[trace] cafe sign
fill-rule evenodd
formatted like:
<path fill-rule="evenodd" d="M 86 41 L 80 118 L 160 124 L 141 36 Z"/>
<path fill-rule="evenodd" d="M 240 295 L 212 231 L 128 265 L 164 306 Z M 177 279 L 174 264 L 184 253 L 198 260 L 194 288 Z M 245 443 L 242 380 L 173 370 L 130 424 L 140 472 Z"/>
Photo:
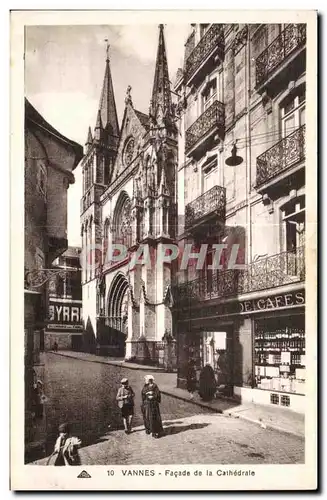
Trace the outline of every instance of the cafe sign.
<path fill-rule="evenodd" d="M 251 300 L 243 301 L 239 303 L 241 313 L 248 313 L 260 311 L 271 310 L 290 307 L 299 306 L 303 306 L 305 303 L 305 295 L 304 290 L 297 292 L 282 294 Z"/>
<path fill-rule="evenodd" d="M 305 306 L 305 290 L 303 289 L 298 291 L 289 293 L 271 295 L 264 297 L 259 297 L 255 299 L 239 301 L 235 300 L 229 302 L 212 305 L 200 309 L 194 308 L 184 308 L 178 311 L 177 312 L 177 320 L 182 321 L 191 319 L 208 318 L 227 316 L 243 315 L 296 308 Z"/>

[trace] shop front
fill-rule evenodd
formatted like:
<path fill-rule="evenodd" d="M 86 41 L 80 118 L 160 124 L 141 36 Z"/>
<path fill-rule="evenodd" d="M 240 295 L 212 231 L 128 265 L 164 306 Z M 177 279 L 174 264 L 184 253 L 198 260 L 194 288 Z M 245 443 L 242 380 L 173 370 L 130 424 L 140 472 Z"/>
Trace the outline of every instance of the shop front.
<path fill-rule="evenodd" d="M 251 298 L 226 301 L 222 303 L 194 308 L 180 312 L 177 319 L 178 357 L 178 387 L 186 388 L 187 365 L 190 358 L 195 359 L 198 372 L 207 362 L 213 367 L 216 375 L 218 390 L 225 394 L 233 395 L 243 401 L 280 406 L 304 413 L 306 363 L 305 338 L 305 289 L 291 290 L 289 288 L 278 294 L 267 291 L 251 294 Z"/>
<path fill-rule="evenodd" d="M 180 341 L 178 348 L 179 359 L 178 360 L 178 387 L 186 388 L 186 377 L 189 359 L 195 360 L 196 369 L 198 374 L 198 380 L 201 369 L 207 364 L 210 364 L 214 369 L 218 386 L 224 393 L 230 394 L 232 391 L 234 375 L 233 371 L 234 359 L 234 332 L 236 327 L 233 322 L 227 322 L 223 323 L 216 319 L 209 319 L 203 323 L 195 319 L 192 323 L 192 326 L 187 325 L 188 331 L 178 336 Z"/>
<path fill-rule="evenodd" d="M 47 326 L 44 338 L 44 346 L 45 350 L 51 350 L 55 349 L 62 350 L 70 350 L 81 351 L 83 344 L 83 333 L 82 310 L 82 300 L 63 299 L 61 298 L 50 297 L 48 307 L 48 317 Z"/>

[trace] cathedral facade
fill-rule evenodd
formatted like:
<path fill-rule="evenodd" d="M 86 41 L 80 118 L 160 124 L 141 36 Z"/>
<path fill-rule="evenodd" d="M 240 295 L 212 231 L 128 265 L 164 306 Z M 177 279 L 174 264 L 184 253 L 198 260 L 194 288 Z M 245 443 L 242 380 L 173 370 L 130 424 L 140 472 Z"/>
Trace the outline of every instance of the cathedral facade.
<path fill-rule="evenodd" d="M 171 264 L 157 257 L 165 254 L 167 246 L 174 244 L 176 234 L 177 202 L 176 186 L 177 168 L 177 129 L 168 71 L 163 26 L 160 24 L 158 46 L 152 95 L 148 115 L 137 110 L 132 102 L 131 87 L 127 88 L 124 111 L 121 128 L 118 123 L 109 57 L 107 56 L 104 80 L 94 132 L 89 128 L 82 165 L 83 177 L 83 194 L 81 202 L 81 215 L 83 312 L 85 328 L 84 348 L 89 351 L 112 355 L 147 363 L 158 361 L 158 345 L 172 343 L 171 284 L 174 272 Z"/>

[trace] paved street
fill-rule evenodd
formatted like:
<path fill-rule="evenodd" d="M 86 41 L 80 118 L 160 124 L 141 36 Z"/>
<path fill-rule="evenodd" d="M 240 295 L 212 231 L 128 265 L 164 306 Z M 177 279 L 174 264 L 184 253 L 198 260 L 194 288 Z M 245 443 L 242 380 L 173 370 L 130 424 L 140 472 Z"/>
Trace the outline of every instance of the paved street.
<path fill-rule="evenodd" d="M 80 452 L 83 464 L 145 464 L 196 463 L 242 464 L 259 463 L 304 463 L 304 441 L 300 438 L 261 428 L 248 422 L 223 415 L 214 414 L 208 410 L 166 395 L 162 396 L 161 412 L 166 434 L 158 441 L 144 433 L 140 409 L 140 392 L 146 372 L 66 358 L 49 353 L 45 355 L 46 367 L 46 390 L 49 400 L 47 404 L 47 423 L 48 433 L 47 452 L 51 453 L 56 435 L 58 424 L 65 421 L 72 422 L 74 434 L 81 438 L 84 446 Z M 121 431 L 120 412 L 115 401 L 116 391 L 123 376 L 128 377 L 136 393 L 136 413 L 134 423 L 134 432 L 128 436 Z"/>

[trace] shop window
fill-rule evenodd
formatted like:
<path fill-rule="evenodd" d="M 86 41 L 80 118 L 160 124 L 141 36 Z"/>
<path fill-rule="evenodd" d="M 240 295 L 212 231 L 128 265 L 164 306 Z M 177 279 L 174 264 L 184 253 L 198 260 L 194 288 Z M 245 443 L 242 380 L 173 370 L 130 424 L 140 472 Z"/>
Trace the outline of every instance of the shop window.
<path fill-rule="evenodd" d="M 282 133 L 282 137 L 286 137 L 292 133 L 297 129 L 303 125 L 305 125 L 305 86 L 301 85 L 297 90 L 284 99 L 281 105 L 281 117 Z"/>
<path fill-rule="evenodd" d="M 255 377 L 257 388 L 265 390 L 299 394 L 305 394 L 305 324 L 304 315 L 298 315 L 298 316 L 271 318 L 255 321 L 254 352 Z"/>
<path fill-rule="evenodd" d="M 270 396 L 270 400 L 271 404 L 279 405 L 279 395 L 277 394 L 271 394 Z"/>
<path fill-rule="evenodd" d="M 282 395 L 280 399 L 280 403 L 282 407 L 283 406 L 289 407 L 290 405 L 290 397 L 285 395 Z"/>

